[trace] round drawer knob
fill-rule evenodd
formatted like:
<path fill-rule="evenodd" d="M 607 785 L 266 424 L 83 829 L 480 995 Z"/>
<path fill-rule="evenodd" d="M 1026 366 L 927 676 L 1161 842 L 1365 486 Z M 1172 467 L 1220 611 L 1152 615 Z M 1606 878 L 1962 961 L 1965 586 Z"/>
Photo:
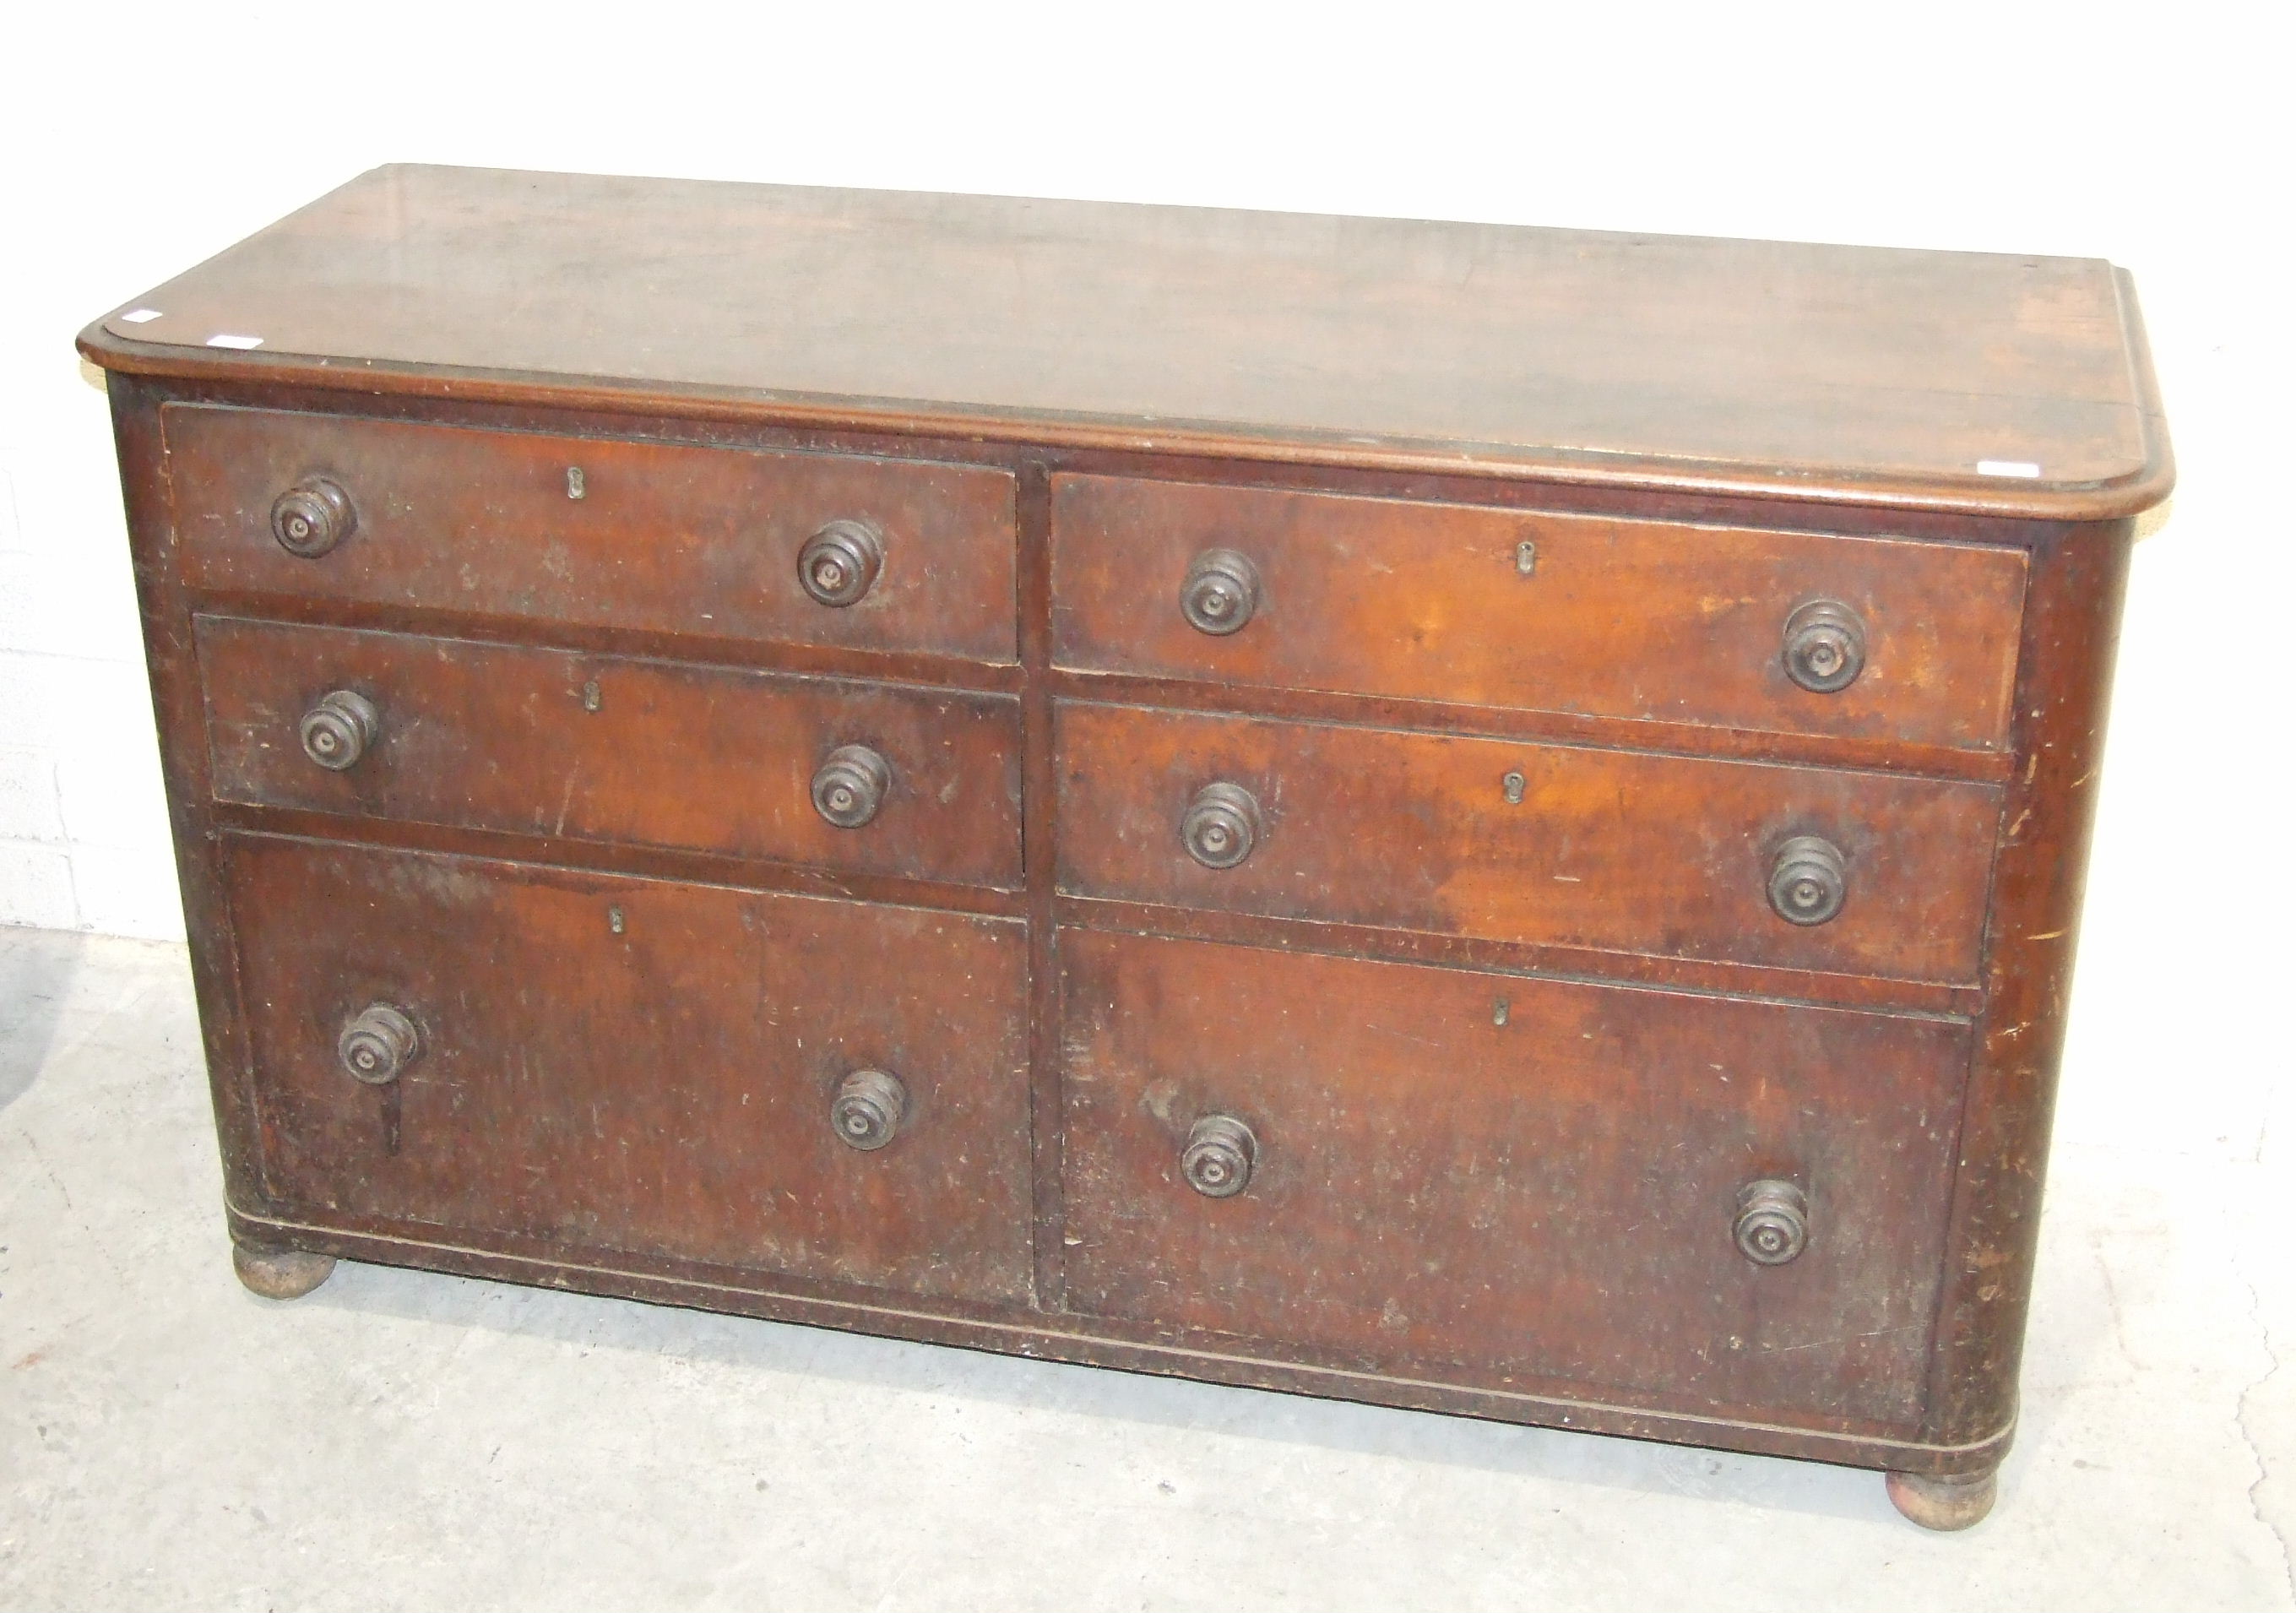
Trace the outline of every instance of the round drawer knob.
<path fill-rule="evenodd" d="M 902 1082 L 891 1074 L 877 1069 L 863 1069 L 848 1074 L 839 1085 L 831 1108 L 831 1124 L 839 1139 L 857 1150 L 870 1151 L 882 1148 L 895 1137 L 907 1110 L 907 1093 Z"/>
<path fill-rule="evenodd" d="M 1197 1120 L 1192 1130 L 1181 1157 L 1181 1169 L 1189 1184 L 1197 1191 L 1210 1198 L 1227 1198 L 1242 1192 L 1248 1185 L 1257 1161 L 1258 1143 L 1247 1124 L 1231 1116 L 1214 1114 Z"/>
<path fill-rule="evenodd" d="M 1251 794 L 1237 785 L 1218 782 L 1201 789 L 1184 815 L 1180 826 L 1181 839 L 1190 856 L 1208 869 L 1234 868 L 1249 857 L 1265 831 L 1259 807 Z"/>
<path fill-rule="evenodd" d="M 1786 841 L 1778 850 L 1768 882 L 1768 899 L 1776 913 L 1790 922 L 1804 926 L 1825 923 L 1840 914 L 1846 898 L 1846 865 L 1841 852 L 1829 841 L 1815 836 L 1799 836 Z"/>
<path fill-rule="evenodd" d="M 843 608 L 856 603 L 871 590 L 882 568 L 884 552 L 882 534 L 873 524 L 853 520 L 836 520 L 822 527 L 801 547 L 797 563 L 800 583 L 809 596 L 822 605 Z"/>
<path fill-rule="evenodd" d="M 299 482 L 275 499 L 271 514 L 272 531 L 277 542 L 291 553 L 308 559 L 324 555 L 349 536 L 357 525 L 356 513 L 346 491 L 332 480 L 314 477 Z"/>
<path fill-rule="evenodd" d="M 421 1036 L 414 1019 L 402 1010 L 386 1003 L 374 1003 L 347 1021 L 339 1036 L 338 1057 L 345 1071 L 365 1084 L 381 1085 L 395 1080 L 422 1055 Z"/>
<path fill-rule="evenodd" d="M 1750 1183 L 1740 1191 L 1734 1232 L 1737 1247 L 1747 1258 L 1762 1265 L 1780 1265 L 1792 1261 L 1803 1252 L 1808 1242 L 1807 1200 L 1800 1189 L 1788 1181 L 1767 1179 Z"/>
<path fill-rule="evenodd" d="M 374 704 L 356 692 L 338 690 L 324 695 L 301 720 L 298 731 L 306 755 L 321 767 L 340 772 L 354 766 L 374 743 L 380 733 L 380 715 Z"/>
<path fill-rule="evenodd" d="M 1844 604 L 1829 599 L 1805 602 L 1790 615 L 1784 626 L 1783 655 L 1787 674 L 1796 684 L 1813 692 L 1830 693 L 1845 688 L 1858 677 L 1866 660 L 1866 635 L 1862 621 Z"/>
<path fill-rule="evenodd" d="M 1191 566 L 1179 597 L 1182 612 L 1192 626 L 1207 635 L 1226 635 L 1237 632 L 1251 619 L 1260 602 L 1260 583 L 1257 568 L 1246 555 L 1230 549 L 1210 549 L 1198 555 Z"/>
<path fill-rule="evenodd" d="M 882 756 L 866 746 L 849 745 L 833 750 L 816 774 L 811 782 L 811 798 L 818 814 L 831 824 L 849 830 L 865 825 L 878 814 L 890 783 L 890 768 Z"/>

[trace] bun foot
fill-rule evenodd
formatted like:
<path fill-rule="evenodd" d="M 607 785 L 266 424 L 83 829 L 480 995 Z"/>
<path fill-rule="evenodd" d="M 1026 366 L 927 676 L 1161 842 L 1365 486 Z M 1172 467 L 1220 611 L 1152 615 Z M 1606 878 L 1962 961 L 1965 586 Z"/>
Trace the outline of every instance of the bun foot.
<path fill-rule="evenodd" d="M 337 1265 L 333 1257 L 304 1251 L 234 1243 L 233 1257 L 234 1271 L 244 1286 L 258 1295 L 275 1301 L 302 1298 L 324 1283 Z"/>
<path fill-rule="evenodd" d="M 1931 1478 L 1895 1472 L 1886 1474 L 1886 1487 L 1890 1501 L 1905 1518 L 1927 1529 L 1949 1532 L 1970 1528 L 1986 1517 L 1994 1505 L 1997 1491 L 1996 1469 L 1962 1478 Z"/>

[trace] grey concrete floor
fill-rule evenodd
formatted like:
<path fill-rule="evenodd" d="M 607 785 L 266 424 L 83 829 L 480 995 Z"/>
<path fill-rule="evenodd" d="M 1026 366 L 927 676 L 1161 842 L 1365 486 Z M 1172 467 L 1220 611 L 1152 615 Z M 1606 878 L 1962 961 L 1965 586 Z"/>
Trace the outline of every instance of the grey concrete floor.
<path fill-rule="evenodd" d="M 2045 1228 L 2022 1427 L 1994 1518 L 1964 1536 L 1929 1536 L 1895 1517 L 1874 1475 L 1140 1378 L 348 1264 L 315 1296 L 283 1306 L 249 1296 L 231 1274 L 184 954 L 168 946 L 0 929 L 0 1605 L 61 1609 L 942 1608 L 1047 1609 L 1818 1607 L 2288 1608 L 2289 1456 L 2296 1448 L 2296 1396 L 2270 1349 L 2296 1317 L 2287 1163 L 2268 1147 L 2268 1115 L 2238 1150 L 2220 1104 L 2083 1102 L 2069 1079 Z"/>

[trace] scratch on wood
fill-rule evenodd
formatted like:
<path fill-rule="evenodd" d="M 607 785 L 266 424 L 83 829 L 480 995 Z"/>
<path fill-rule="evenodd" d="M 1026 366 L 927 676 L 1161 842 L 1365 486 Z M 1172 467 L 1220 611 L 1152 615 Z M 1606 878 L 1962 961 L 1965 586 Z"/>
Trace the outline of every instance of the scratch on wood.
<path fill-rule="evenodd" d="M 1765 1353 L 1782 1354 L 1829 1347 L 1864 1339 L 1890 1336 L 1920 1331 L 1921 1323 L 1910 1323 L 1780 1347 L 1765 1347 Z"/>
<path fill-rule="evenodd" d="M 579 774 L 579 760 L 569 771 L 553 831 L 554 836 L 562 835 L 566 820 L 570 807 L 570 799 Z"/>

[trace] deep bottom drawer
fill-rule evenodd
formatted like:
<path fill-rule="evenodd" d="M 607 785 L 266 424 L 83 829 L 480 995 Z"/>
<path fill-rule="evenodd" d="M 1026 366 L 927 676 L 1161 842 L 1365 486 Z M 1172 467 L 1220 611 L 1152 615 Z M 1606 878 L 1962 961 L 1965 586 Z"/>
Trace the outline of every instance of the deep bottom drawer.
<path fill-rule="evenodd" d="M 1920 1416 L 1969 1035 L 1964 1023 L 1070 930 L 1062 932 L 1066 1298 L 1077 1312 L 1245 1337 L 1338 1365 L 1386 1372 L 1472 1373 L 1512 1388 L 1618 1396 L 1663 1409 L 1809 1421 L 1849 1431 L 1908 1430 Z M 1743 1189 L 1769 1180 L 1800 1192 L 1807 1244 L 1784 1264 L 1759 1265 L 1738 1246 Z M 1196 1191 L 1182 1163 L 1193 1136 L 1213 1175 L 1236 1161 L 1200 1123 L 1220 1116 L 1250 1133 L 1250 1179 L 1232 1198 Z"/>
<path fill-rule="evenodd" d="M 359 1217 L 685 1259 L 947 1297 L 1023 1300 L 1029 1286 L 1024 927 L 1018 922 L 367 848 L 246 837 L 226 845 L 264 1178 L 283 1213 Z M 906 1098 L 890 1143 L 867 1150 L 839 1139 L 831 1108 L 855 1072 L 874 1069 L 896 1077 Z M 340 1049 L 345 1028 L 378 1005 L 398 1010 L 416 1032 L 418 1051 L 396 1077 L 373 1085 L 349 1073 Z M 371 1019 L 368 1052 L 388 1059 L 391 1026 Z"/>

